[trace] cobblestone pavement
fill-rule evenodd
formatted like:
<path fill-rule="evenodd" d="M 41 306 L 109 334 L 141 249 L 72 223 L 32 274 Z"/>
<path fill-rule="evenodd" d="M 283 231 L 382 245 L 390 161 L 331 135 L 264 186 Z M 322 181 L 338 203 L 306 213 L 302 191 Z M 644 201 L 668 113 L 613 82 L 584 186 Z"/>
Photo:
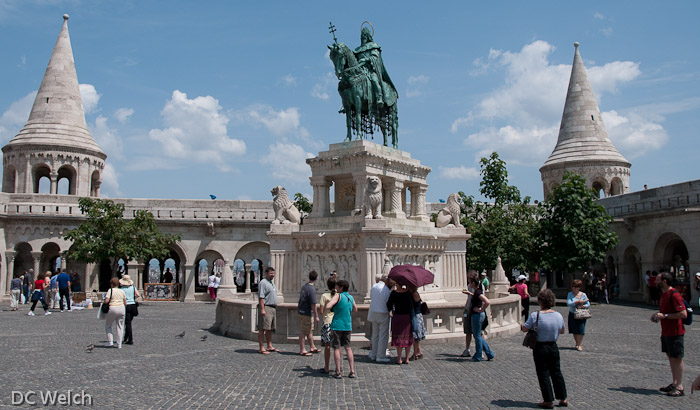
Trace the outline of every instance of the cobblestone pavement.
<path fill-rule="evenodd" d="M 522 335 L 490 341 L 496 356 L 495 361 L 476 363 L 459 357 L 464 344 L 433 344 L 424 347 L 425 358 L 407 365 L 369 363 L 366 349 L 355 349 L 357 379 L 348 378 L 347 362 L 340 381 L 318 373 L 323 364 L 323 356 L 299 357 L 297 345 L 277 345 L 283 351 L 265 356 L 257 354 L 257 343 L 213 335 L 207 330 L 213 322 L 215 306 L 211 304 L 149 303 L 140 307 L 141 315 L 134 320 L 135 344 L 118 349 L 100 347 L 105 341 L 104 322 L 96 319 L 96 309 L 27 317 L 27 304 L 18 312 L 12 312 L 5 305 L 0 313 L 0 347 L 2 367 L 0 378 L 0 408 L 12 407 L 11 391 L 84 391 L 92 397 L 94 407 L 106 409 L 189 409 L 250 408 L 295 409 L 339 408 L 434 409 L 467 408 L 477 409 L 532 408 L 541 400 L 530 351 L 521 346 Z M 700 394 L 690 395 L 690 382 L 700 371 L 700 320 L 690 327 L 686 336 L 686 397 L 668 398 L 656 390 L 670 382 L 669 365 L 659 346 L 660 327 L 648 320 L 653 310 L 642 307 L 611 305 L 599 305 L 592 308 L 594 318 L 589 320 L 582 353 L 573 350 L 573 338 L 567 334 L 560 339 L 563 371 L 569 395 L 570 408 L 621 409 L 660 408 L 685 409 L 700 408 Z M 85 347 L 93 342 L 96 346 L 92 353 L 86 353 Z M 184 331 L 183 339 L 175 336 Z"/>

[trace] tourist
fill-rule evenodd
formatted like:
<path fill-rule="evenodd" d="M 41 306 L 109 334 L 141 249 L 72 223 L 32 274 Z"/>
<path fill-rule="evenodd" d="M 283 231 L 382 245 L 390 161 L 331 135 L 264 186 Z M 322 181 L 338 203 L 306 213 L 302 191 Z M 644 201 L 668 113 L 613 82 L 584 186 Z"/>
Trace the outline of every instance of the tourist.
<path fill-rule="evenodd" d="M 472 297 L 473 299 L 474 289 L 471 284 L 472 280 L 478 281 L 478 274 L 474 271 L 469 271 L 467 278 L 467 288 L 463 289 L 462 293 L 467 295 L 467 297 L 463 313 L 463 330 L 465 334 L 465 350 L 462 352 L 461 357 L 471 357 L 470 345 L 472 338 L 471 315 Z"/>
<path fill-rule="evenodd" d="M 46 298 L 45 293 L 48 289 L 49 283 L 49 277 L 47 276 L 43 278 L 41 276 L 34 282 L 34 289 L 31 296 L 32 304 L 30 311 L 28 313 L 29 316 L 35 316 L 34 312 L 37 302 L 41 301 L 43 309 L 44 309 L 45 315 L 50 315 L 51 313 L 45 299 Z"/>
<path fill-rule="evenodd" d="M 590 302 L 586 293 L 581 291 L 582 285 L 582 281 L 578 280 L 574 280 L 572 286 L 572 291 L 569 292 L 567 296 L 567 304 L 569 307 L 568 322 L 569 334 L 573 334 L 575 342 L 576 350 L 582 351 L 582 341 L 585 334 L 585 328 L 587 319 L 575 319 L 575 312 L 577 308 L 590 308 Z"/>
<path fill-rule="evenodd" d="M 25 299 L 25 304 L 29 303 L 30 297 L 30 293 L 33 288 L 32 286 L 33 284 L 33 275 L 34 271 L 33 269 L 29 269 L 29 271 L 25 271 L 22 277 L 23 281 L 23 288 Z"/>
<path fill-rule="evenodd" d="M 61 273 L 57 275 L 57 283 L 58 293 L 59 305 L 61 312 L 64 312 L 64 297 L 66 302 L 68 311 L 71 312 L 71 300 L 70 295 L 71 277 L 64 270 Z"/>
<path fill-rule="evenodd" d="M 331 348 L 332 337 L 331 334 L 331 325 L 334 314 L 332 310 L 326 308 L 326 306 L 336 294 L 336 280 L 335 276 L 331 276 L 327 281 L 327 286 L 330 292 L 327 292 L 322 295 L 320 301 L 320 312 L 323 317 L 323 324 L 321 330 L 321 345 L 324 346 L 324 368 L 320 369 L 320 373 L 329 374 L 329 367 Z"/>
<path fill-rule="evenodd" d="M 415 287 L 411 286 L 409 289 L 413 299 L 413 309 L 411 321 L 412 321 L 412 335 L 414 340 L 413 347 L 413 355 L 411 356 L 411 360 L 416 360 L 421 359 L 423 355 L 420 344 L 420 341 L 426 339 L 426 330 L 421 311 L 422 301 L 420 295 Z"/>
<path fill-rule="evenodd" d="M 517 283 L 509 288 L 510 291 L 515 290 L 521 298 L 522 311 L 522 315 L 525 321 L 529 316 L 529 310 L 530 296 L 526 282 L 526 276 L 521 274 L 517 279 Z"/>
<path fill-rule="evenodd" d="M 309 282 L 302 286 L 298 303 L 298 312 L 300 323 L 300 328 L 299 341 L 300 349 L 299 354 L 302 356 L 312 356 L 312 354 L 320 352 L 314 344 L 313 334 L 314 326 L 314 321 L 319 322 L 319 318 L 316 300 L 316 293 L 315 282 L 318 276 L 317 271 L 313 270 L 308 274 Z M 310 350 L 306 352 L 305 345 L 305 339 L 309 341 Z"/>
<path fill-rule="evenodd" d="M 132 321 L 134 317 L 138 316 L 138 308 L 136 302 L 137 298 L 141 296 L 135 287 L 129 275 L 123 275 L 121 279 L 119 280 L 120 288 L 125 294 L 126 299 L 125 312 L 124 332 L 123 343 L 131 345 L 133 344 L 133 340 Z"/>
<path fill-rule="evenodd" d="M 370 360 L 382 363 L 388 363 L 390 360 L 386 355 L 387 346 L 389 338 L 389 331 L 390 319 L 387 304 L 391 291 L 390 280 L 387 274 L 378 273 L 375 277 L 376 284 L 372 286 L 370 293 L 371 299 L 367 319 L 371 324 L 371 348 L 368 356 Z"/>
<path fill-rule="evenodd" d="M 172 283 L 173 279 L 173 275 L 170 268 L 167 268 L 164 275 L 164 283 Z"/>
<path fill-rule="evenodd" d="M 684 356 L 684 337 L 685 331 L 682 319 L 687 318 L 687 311 L 682 296 L 676 289 L 672 287 L 673 277 L 669 272 L 663 272 L 657 275 L 655 283 L 657 287 L 661 292 L 659 307 L 659 312 L 654 314 L 651 318 L 652 322 L 660 322 L 661 326 L 661 351 L 665 353 L 669 361 L 672 377 L 672 383 L 665 387 L 658 389 L 669 396 L 678 397 L 684 395 L 684 389 L 682 383 L 684 368 L 683 358 Z"/>
<path fill-rule="evenodd" d="M 479 285 L 484 293 L 488 292 L 490 284 L 489 280 L 487 276 L 487 272 L 485 270 L 481 272 L 481 280 Z"/>
<path fill-rule="evenodd" d="M 410 349 L 414 342 L 412 332 L 411 313 L 413 309 L 413 297 L 405 285 L 398 285 L 391 293 L 387 302 L 387 308 L 390 313 L 391 319 L 391 331 L 392 335 L 391 346 L 396 347 L 397 351 L 397 364 L 401 365 L 409 362 L 409 357 Z M 405 349 L 405 355 L 402 356 L 403 349 Z"/>
<path fill-rule="evenodd" d="M 475 341 L 475 351 L 471 360 L 475 362 L 482 362 L 482 354 L 486 354 L 487 360 L 492 360 L 495 356 L 489 345 L 482 336 L 482 325 L 486 318 L 486 309 L 490 303 L 489 299 L 484 294 L 477 279 L 472 277 L 471 280 L 472 287 L 476 289 L 472 298 L 471 324 L 473 337 Z"/>
<path fill-rule="evenodd" d="M 259 311 L 258 328 L 259 353 L 267 355 L 271 352 L 278 352 L 280 351 L 272 346 L 272 331 L 276 326 L 277 290 L 273 282 L 275 274 L 275 269 L 269 266 L 265 271 L 265 277 L 258 284 Z M 263 348 L 263 338 L 265 338 L 267 343 L 267 348 Z"/>
<path fill-rule="evenodd" d="M 17 311 L 19 305 L 21 301 L 22 281 L 17 274 L 13 274 L 15 275 L 11 281 L 11 305 L 12 311 Z"/>
<path fill-rule="evenodd" d="M 47 303 L 51 309 L 57 309 L 59 305 L 58 302 L 59 295 L 58 292 L 58 287 L 57 280 L 58 274 L 54 274 L 50 271 L 46 271 L 46 276 L 50 278 L 49 281 L 49 289 L 47 297 Z"/>
<path fill-rule="evenodd" d="M 336 369 L 334 377 L 338 379 L 342 378 L 341 359 L 341 347 L 345 349 L 350 371 L 348 376 L 352 379 L 356 377 L 354 365 L 354 358 L 351 346 L 352 320 L 351 313 L 357 312 L 357 307 L 353 298 L 348 292 L 349 284 L 346 280 L 339 280 L 336 284 L 336 293 L 331 300 L 326 306 L 327 309 L 333 309 L 334 314 L 331 325 L 332 339 L 332 344 L 334 351 L 334 356 Z"/>
<path fill-rule="evenodd" d="M 216 282 L 216 275 L 213 271 L 212 273 L 208 278 L 208 291 L 211 299 L 213 302 L 216 298 L 215 284 Z"/>
<path fill-rule="evenodd" d="M 217 273 L 215 274 L 214 283 L 214 296 L 213 300 L 215 300 L 218 296 L 218 288 L 220 287 L 221 281 L 221 273 Z"/>
<path fill-rule="evenodd" d="M 564 333 L 565 327 L 562 315 L 552 309 L 556 299 L 554 293 L 549 289 L 544 289 L 537 294 L 537 300 L 541 310 L 530 314 L 521 328 L 524 333 L 536 327 L 537 337 L 537 342 L 533 351 L 533 357 L 540 388 L 543 398 L 543 402 L 539 403 L 538 407 L 550 409 L 554 408 L 553 401 L 555 397 L 559 400 L 559 406 L 568 406 L 565 381 L 560 368 L 560 356 L 557 342 L 559 335 Z"/>
<path fill-rule="evenodd" d="M 658 271 L 652 271 L 651 275 L 648 282 L 649 289 L 651 301 L 651 304 L 655 306 L 659 304 L 660 291 L 656 284 L 656 278 L 658 275 Z"/>
<path fill-rule="evenodd" d="M 698 294 L 700 295 L 700 272 L 696 272 L 695 275 L 695 282 L 694 286 Z M 699 305 L 700 303 L 700 297 L 699 299 Z"/>
<path fill-rule="evenodd" d="M 115 347 L 121 350 L 123 337 L 123 329 L 125 314 L 126 296 L 124 291 L 119 289 L 120 279 L 114 276 L 110 281 L 110 288 L 103 303 L 109 304 L 109 310 L 105 316 L 105 328 L 107 339 L 105 347 Z"/>

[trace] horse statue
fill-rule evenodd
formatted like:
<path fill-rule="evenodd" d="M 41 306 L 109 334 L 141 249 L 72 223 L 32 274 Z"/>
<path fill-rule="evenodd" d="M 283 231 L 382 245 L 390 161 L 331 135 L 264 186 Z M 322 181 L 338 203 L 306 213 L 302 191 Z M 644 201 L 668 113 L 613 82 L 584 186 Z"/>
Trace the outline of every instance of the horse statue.
<path fill-rule="evenodd" d="M 398 96 L 393 85 L 386 82 L 379 76 L 380 85 L 385 92 L 382 100 L 378 101 L 371 73 L 366 66 L 360 63 L 351 49 L 342 42 L 337 42 L 328 47 L 330 51 L 330 57 L 335 67 L 335 73 L 339 80 L 338 89 L 344 107 L 338 112 L 345 113 L 347 130 L 346 142 L 351 141 L 353 130 L 356 134 L 356 140 L 363 139 L 363 135 L 370 134 L 378 127 L 382 132 L 384 140 L 384 146 L 388 146 L 388 137 L 391 136 L 391 144 L 392 148 L 398 148 L 398 121 L 397 102 Z"/>

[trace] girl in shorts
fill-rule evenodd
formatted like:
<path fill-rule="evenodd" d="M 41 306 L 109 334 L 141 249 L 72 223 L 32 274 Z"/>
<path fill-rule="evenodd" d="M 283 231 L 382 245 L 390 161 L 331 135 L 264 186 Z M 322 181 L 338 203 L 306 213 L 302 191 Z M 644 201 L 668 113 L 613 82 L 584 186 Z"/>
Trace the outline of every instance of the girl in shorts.
<path fill-rule="evenodd" d="M 320 369 L 320 372 L 324 374 L 329 374 L 329 365 L 331 350 L 331 329 L 330 329 L 334 314 L 330 309 L 326 309 L 326 306 L 336 294 L 336 278 L 333 276 L 327 280 L 327 286 L 330 291 L 323 294 L 320 301 L 320 310 L 323 320 L 323 324 L 321 330 L 321 343 L 324 348 L 324 368 Z"/>

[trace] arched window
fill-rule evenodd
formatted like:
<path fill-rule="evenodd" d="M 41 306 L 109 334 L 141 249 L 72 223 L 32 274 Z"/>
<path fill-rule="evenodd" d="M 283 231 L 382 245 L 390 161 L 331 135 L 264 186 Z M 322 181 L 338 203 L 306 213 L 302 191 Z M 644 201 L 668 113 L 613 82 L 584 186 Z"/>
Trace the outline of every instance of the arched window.
<path fill-rule="evenodd" d="M 209 272 L 208 265 L 209 265 L 206 259 L 200 259 L 196 265 L 195 269 L 197 270 L 196 276 L 197 280 L 195 286 L 195 292 L 206 292 L 207 290 Z"/>
<path fill-rule="evenodd" d="M 245 261 L 241 259 L 236 259 L 233 264 L 233 271 L 234 281 L 237 287 L 237 292 L 245 292 Z"/>
<path fill-rule="evenodd" d="M 148 283 L 161 283 L 162 276 L 160 260 L 153 258 L 149 260 L 148 267 Z"/>
<path fill-rule="evenodd" d="M 33 192 L 36 193 L 44 193 L 42 194 L 50 193 L 51 186 L 50 175 L 50 169 L 46 164 L 41 164 L 34 168 L 33 173 Z"/>
<path fill-rule="evenodd" d="M 71 165 L 65 165 L 58 169 L 58 181 L 57 194 L 72 195 L 76 194 L 75 186 L 76 176 L 76 171 Z"/>

